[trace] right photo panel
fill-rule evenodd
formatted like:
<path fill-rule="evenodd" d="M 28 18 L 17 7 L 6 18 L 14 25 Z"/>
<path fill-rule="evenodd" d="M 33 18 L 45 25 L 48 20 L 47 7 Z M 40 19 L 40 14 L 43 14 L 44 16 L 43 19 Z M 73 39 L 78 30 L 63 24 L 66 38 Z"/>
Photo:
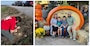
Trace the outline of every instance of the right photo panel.
<path fill-rule="evenodd" d="M 35 1 L 35 29 L 34 33 L 35 41 L 35 45 L 88 45 L 89 41 L 89 1 Z"/>

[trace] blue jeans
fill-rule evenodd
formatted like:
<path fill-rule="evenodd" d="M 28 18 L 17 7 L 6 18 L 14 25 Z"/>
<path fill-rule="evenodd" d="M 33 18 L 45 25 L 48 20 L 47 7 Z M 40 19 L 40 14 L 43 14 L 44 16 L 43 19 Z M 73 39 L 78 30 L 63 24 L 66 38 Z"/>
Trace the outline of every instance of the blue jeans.
<path fill-rule="evenodd" d="M 51 25 L 50 27 L 50 34 L 51 36 L 53 31 L 51 30 L 53 29 Z"/>
<path fill-rule="evenodd" d="M 13 40 L 14 36 L 7 30 L 8 31 L 4 30 L 1 30 L 1 34 L 6 37 L 11 41 Z"/>
<path fill-rule="evenodd" d="M 66 28 L 62 27 L 61 26 L 62 30 L 62 36 L 68 36 L 67 27 Z M 66 35 L 64 35 L 64 29 L 66 31 Z"/>

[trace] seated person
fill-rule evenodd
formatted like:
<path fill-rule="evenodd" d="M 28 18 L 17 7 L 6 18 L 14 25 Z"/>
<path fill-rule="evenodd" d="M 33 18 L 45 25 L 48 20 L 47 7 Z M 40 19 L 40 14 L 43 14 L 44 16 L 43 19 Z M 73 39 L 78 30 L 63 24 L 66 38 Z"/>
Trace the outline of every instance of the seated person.
<path fill-rule="evenodd" d="M 62 22 L 60 17 L 57 18 L 57 19 L 58 31 L 58 36 L 62 35 L 61 34 L 61 26 Z"/>
<path fill-rule="evenodd" d="M 65 36 L 67 37 L 68 35 L 67 28 L 68 24 L 66 18 L 66 16 L 63 16 L 62 25 L 62 36 L 66 37 Z M 64 31 L 66 31 L 66 35 L 64 35 Z"/>
<path fill-rule="evenodd" d="M 56 33 L 58 29 L 57 22 L 57 14 L 55 14 L 51 20 L 51 23 L 50 21 L 52 28 L 51 32 L 50 30 L 51 33 L 49 34 L 52 34 L 52 37 L 55 38 Z"/>
<path fill-rule="evenodd" d="M 67 17 L 68 15 L 67 20 L 68 26 L 67 30 L 69 34 L 70 38 L 71 39 L 76 40 L 76 21 L 74 17 L 73 17 L 71 13 L 68 13 Z M 72 29 L 72 33 L 71 31 Z"/>

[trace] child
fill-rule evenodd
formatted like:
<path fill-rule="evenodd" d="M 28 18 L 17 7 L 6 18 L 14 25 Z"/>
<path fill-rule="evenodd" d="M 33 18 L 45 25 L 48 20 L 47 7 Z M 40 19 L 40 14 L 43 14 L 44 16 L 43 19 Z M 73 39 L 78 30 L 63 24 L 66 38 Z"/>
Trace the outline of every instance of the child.
<path fill-rule="evenodd" d="M 60 17 L 57 18 L 57 19 L 58 31 L 58 36 L 60 36 L 61 32 L 61 26 L 62 22 Z"/>
<path fill-rule="evenodd" d="M 67 28 L 68 24 L 66 20 L 66 16 L 63 16 L 62 25 L 62 36 L 64 36 L 65 38 L 64 31 L 66 31 L 66 38 L 68 35 Z"/>

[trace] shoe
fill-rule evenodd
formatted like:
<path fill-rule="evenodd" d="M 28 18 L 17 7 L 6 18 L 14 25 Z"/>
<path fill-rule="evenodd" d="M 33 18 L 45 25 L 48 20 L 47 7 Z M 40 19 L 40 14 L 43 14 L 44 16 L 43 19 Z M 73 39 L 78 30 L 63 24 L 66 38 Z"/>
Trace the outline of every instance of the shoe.
<path fill-rule="evenodd" d="M 59 34 L 58 37 L 60 36 Z"/>
<path fill-rule="evenodd" d="M 72 39 L 72 37 L 69 38 Z"/>
<path fill-rule="evenodd" d="M 61 34 L 59 37 L 63 38 L 62 37 Z"/>
<path fill-rule="evenodd" d="M 64 38 L 64 36 L 61 37 Z"/>
<path fill-rule="evenodd" d="M 61 35 L 58 35 L 58 37 L 61 37 Z"/>
<path fill-rule="evenodd" d="M 69 37 L 66 36 L 65 38 L 67 39 Z"/>
<path fill-rule="evenodd" d="M 53 38 L 55 38 L 55 35 L 52 35 Z"/>
<path fill-rule="evenodd" d="M 77 39 L 74 38 L 73 40 L 75 41 Z"/>

